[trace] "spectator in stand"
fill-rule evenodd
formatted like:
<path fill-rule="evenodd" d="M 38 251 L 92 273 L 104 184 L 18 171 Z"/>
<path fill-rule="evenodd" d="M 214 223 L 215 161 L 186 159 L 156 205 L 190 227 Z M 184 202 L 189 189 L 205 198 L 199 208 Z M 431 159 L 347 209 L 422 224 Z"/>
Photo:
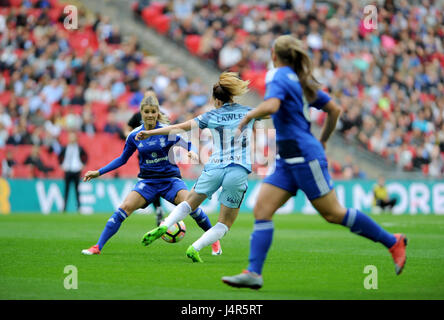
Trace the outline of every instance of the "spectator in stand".
<path fill-rule="evenodd" d="M 40 146 L 38 145 L 33 145 L 31 150 L 31 154 L 27 157 L 24 163 L 25 165 L 29 165 L 31 167 L 31 171 L 34 178 L 39 176 L 39 172 L 43 173 L 45 177 L 47 177 L 49 172 L 51 172 L 55 169 L 53 168 L 45 165 L 41 159 L 40 154 Z"/>
<path fill-rule="evenodd" d="M 3 158 L 1 164 L 2 172 L 1 176 L 4 178 L 12 178 L 14 175 L 14 169 L 13 167 L 17 164 L 15 160 L 14 159 L 13 154 L 11 150 L 8 150 L 4 159 Z"/>

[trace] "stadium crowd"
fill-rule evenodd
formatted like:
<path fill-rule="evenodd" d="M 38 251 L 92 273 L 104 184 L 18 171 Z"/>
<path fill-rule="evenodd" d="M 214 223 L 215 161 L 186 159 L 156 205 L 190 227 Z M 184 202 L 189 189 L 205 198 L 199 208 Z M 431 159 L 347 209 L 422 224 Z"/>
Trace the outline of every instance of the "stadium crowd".
<path fill-rule="evenodd" d="M 158 62 L 155 57 L 149 56 L 142 51 L 137 39 L 133 37 L 125 38 L 121 35 L 117 26 L 111 23 L 109 17 L 98 15 L 90 19 L 83 10 L 79 10 L 79 30 L 67 30 L 63 25 L 64 20 L 63 5 L 57 1 L 2 1 L 0 9 L 0 145 L 3 173 L 11 175 L 13 165 L 17 177 L 37 176 L 42 177 L 61 176 L 60 166 L 56 159 L 67 139 L 68 131 L 78 131 L 80 140 L 89 152 L 106 152 L 100 157 L 93 157 L 85 169 L 96 169 L 120 154 L 124 143 L 112 143 L 120 139 L 125 139 L 125 123 L 137 111 L 144 92 L 151 87 L 155 90 L 163 109 L 167 111 L 172 122 L 182 121 L 198 114 L 207 103 L 208 87 L 197 78 L 193 79 L 186 78 L 182 70 Z M 137 161 L 128 164 L 130 169 L 121 171 L 123 176 L 136 177 L 138 170 Z M 34 164 L 25 158 L 28 154 L 41 155 L 31 171 L 25 164 Z"/>
<path fill-rule="evenodd" d="M 425 0 L 420 2 L 384 0 L 377 8 L 377 20 L 367 23 L 371 17 L 365 15 L 359 1 L 336 1 L 317 3 L 312 0 L 278 0 L 260 4 L 234 3 L 224 0 L 217 1 L 203 0 L 186 1 L 180 0 L 157 1 L 139 0 L 133 4 L 133 9 L 148 25 L 185 46 L 191 53 L 212 62 L 222 70 L 228 69 L 240 72 L 243 78 L 250 79 L 261 94 L 265 93 L 264 77 L 270 61 L 269 49 L 276 35 L 291 33 L 303 41 L 315 64 L 315 75 L 327 91 L 338 99 L 345 110 L 338 129 L 348 141 L 354 141 L 363 148 L 376 153 L 406 171 L 421 170 L 428 176 L 439 177 L 444 175 L 444 10 L 442 1 Z M 323 123 L 322 114 L 316 114 L 316 122 Z"/>

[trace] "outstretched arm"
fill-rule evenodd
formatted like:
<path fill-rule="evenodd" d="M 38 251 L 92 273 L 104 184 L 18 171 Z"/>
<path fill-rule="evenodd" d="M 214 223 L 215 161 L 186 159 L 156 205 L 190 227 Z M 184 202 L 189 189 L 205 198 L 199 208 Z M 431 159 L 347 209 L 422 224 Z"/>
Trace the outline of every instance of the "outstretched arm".
<path fill-rule="evenodd" d="M 182 132 L 191 130 L 193 122 L 193 120 L 188 120 L 188 121 L 178 124 L 152 130 L 144 130 L 139 132 L 136 136 L 136 140 L 142 140 L 146 139 L 151 136 L 156 135 L 162 135 L 177 134 Z"/>
<path fill-rule="evenodd" d="M 238 127 L 238 131 L 242 131 L 243 127 L 247 125 L 251 120 L 256 119 L 263 118 L 267 118 L 272 114 L 276 113 L 279 110 L 281 101 L 277 98 L 271 98 L 266 100 L 261 103 L 254 109 L 248 112 L 244 118 L 243 118 Z"/>

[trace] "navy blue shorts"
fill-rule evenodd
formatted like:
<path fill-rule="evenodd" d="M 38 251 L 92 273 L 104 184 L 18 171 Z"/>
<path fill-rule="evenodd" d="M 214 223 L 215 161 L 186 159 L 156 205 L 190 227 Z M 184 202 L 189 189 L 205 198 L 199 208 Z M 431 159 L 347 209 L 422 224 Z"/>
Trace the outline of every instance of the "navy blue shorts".
<path fill-rule="evenodd" d="M 334 186 L 328 171 L 328 164 L 326 160 L 315 159 L 315 160 L 300 163 L 290 164 L 286 163 L 283 159 L 276 159 L 276 166 L 274 172 L 263 180 L 264 183 L 270 184 L 287 191 L 294 196 L 299 189 L 303 191 L 309 200 L 313 200 L 322 196 L 330 192 Z"/>
<path fill-rule="evenodd" d="M 179 178 L 162 178 L 160 179 L 144 179 L 137 182 L 135 186 L 132 190 L 138 192 L 147 202 L 147 206 L 154 201 L 157 197 L 161 197 L 173 204 L 175 204 L 174 201 L 177 194 L 180 190 L 188 190 L 186 184 Z"/>

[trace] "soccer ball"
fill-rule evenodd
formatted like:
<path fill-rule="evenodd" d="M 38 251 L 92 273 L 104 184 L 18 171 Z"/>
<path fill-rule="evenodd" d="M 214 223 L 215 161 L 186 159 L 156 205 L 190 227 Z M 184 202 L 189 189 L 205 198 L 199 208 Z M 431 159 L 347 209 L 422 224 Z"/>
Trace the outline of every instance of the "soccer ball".
<path fill-rule="evenodd" d="M 182 221 L 178 221 L 180 222 L 176 223 L 169 228 L 168 229 L 166 233 L 161 236 L 161 238 L 165 241 L 170 243 L 174 243 L 178 242 L 182 239 L 184 238 L 186 231 L 186 227 L 184 222 Z"/>

